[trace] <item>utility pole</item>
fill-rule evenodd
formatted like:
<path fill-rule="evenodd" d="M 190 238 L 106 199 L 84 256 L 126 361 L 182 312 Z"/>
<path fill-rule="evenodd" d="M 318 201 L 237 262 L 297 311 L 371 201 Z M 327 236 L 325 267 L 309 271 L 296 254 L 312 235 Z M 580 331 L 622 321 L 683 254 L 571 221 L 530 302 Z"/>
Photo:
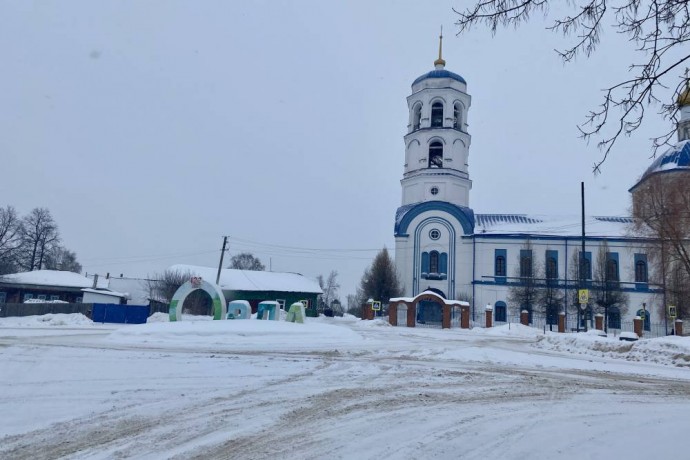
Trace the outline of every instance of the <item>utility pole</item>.
<path fill-rule="evenodd" d="M 580 289 L 585 289 L 584 277 L 587 275 L 584 271 L 585 263 L 585 188 L 583 180 L 581 183 L 581 243 L 580 266 L 580 277 L 579 283 Z M 587 304 L 580 305 L 580 310 L 584 315 L 585 333 L 587 330 L 587 318 L 586 314 L 587 310 Z M 579 333 L 579 319 L 577 329 Z M 591 262 L 590 264 L 590 270 L 591 268 Z"/>
<path fill-rule="evenodd" d="M 223 240 L 223 244 L 222 246 L 220 258 L 218 270 L 217 272 L 216 285 L 220 284 L 219 283 L 220 276 L 223 262 L 224 254 L 226 250 L 227 241 L 228 237 L 224 235 Z"/>

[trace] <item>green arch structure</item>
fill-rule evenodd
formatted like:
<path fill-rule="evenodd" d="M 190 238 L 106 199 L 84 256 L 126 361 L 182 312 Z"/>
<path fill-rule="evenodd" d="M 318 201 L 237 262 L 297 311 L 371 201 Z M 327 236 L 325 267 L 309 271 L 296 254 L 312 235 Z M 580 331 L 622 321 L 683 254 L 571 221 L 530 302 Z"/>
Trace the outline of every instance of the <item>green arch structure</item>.
<path fill-rule="evenodd" d="M 209 294 L 212 300 L 213 310 L 213 319 L 218 320 L 225 319 L 226 311 L 226 301 L 223 293 L 219 286 L 208 282 L 199 278 L 192 278 L 192 280 L 186 282 L 177 289 L 171 301 L 169 311 L 169 321 L 180 321 L 182 318 L 182 307 L 187 296 L 197 289 L 201 289 Z"/>

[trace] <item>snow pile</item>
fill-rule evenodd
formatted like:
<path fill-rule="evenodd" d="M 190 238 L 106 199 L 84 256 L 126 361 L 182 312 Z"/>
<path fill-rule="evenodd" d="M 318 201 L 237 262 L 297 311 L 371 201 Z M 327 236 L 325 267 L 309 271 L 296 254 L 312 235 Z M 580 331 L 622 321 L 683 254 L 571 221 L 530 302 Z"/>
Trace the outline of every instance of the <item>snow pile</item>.
<path fill-rule="evenodd" d="M 170 322 L 160 321 L 118 329 L 108 336 L 106 340 L 124 344 L 145 346 L 150 344 L 156 347 L 176 346 L 191 347 L 212 347 L 219 350 L 268 350 L 272 351 L 325 350 L 357 343 L 362 340 L 361 336 L 348 328 L 322 323 L 308 322 L 301 324 L 281 321 L 237 320 L 225 320 L 223 321 L 186 321 Z"/>
<path fill-rule="evenodd" d="M 634 342 L 621 341 L 610 337 L 603 337 L 593 334 L 550 334 L 539 338 L 533 346 L 541 349 L 581 355 L 586 355 L 604 358 L 624 359 L 629 361 L 646 362 L 683 367 L 690 367 L 690 337 L 683 337 L 671 336 L 653 339 L 645 339 Z"/>
<path fill-rule="evenodd" d="M 34 327 L 57 326 L 76 326 L 93 325 L 92 320 L 80 313 L 75 313 L 71 314 L 52 314 L 16 317 L 12 317 L 0 318 L 0 327 L 14 328 L 19 327 Z"/>
<path fill-rule="evenodd" d="M 471 329 L 472 333 L 488 336 L 507 336 L 518 337 L 533 338 L 543 336 L 544 334 L 542 329 L 527 326 L 517 323 L 512 323 L 489 328 L 474 327 L 476 328 Z"/>

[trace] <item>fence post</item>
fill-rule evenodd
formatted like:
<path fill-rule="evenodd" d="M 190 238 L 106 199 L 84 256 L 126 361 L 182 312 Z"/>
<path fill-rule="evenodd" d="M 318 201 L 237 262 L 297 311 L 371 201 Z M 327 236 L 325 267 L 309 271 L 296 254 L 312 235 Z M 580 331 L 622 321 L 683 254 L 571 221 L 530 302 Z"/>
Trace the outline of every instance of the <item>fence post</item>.
<path fill-rule="evenodd" d="M 643 333 L 642 330 L 643 330 L 642 325 L 642 319 L 640 316 L 636 316 L 633 320 L 634 327 L 634 331 L 637 335 L 640 339 L 641 338 Z"/>
<path fill-rule="evenodd" d="M 446 304 L 445 303 L 442 307 L 442 328 L 450 328 L 451 324 L 451 309 L 450 305 Z"/>
<path fill-rule="evenodd" d="M 469 329 L 469 323 L 470 311 L 469 306 L 463 305 L 461 307 L 461 328 L 464 329 Z"/>
<path fill-rule="evenodd" d="M 485 309 L 485 314 L 486 322 L 485 324 L 486 328 L 491 328 L 493 324 L 493 309 L 491 305 L 487 305 Z"/>
<path fill-rule="evenodd" d="M 393 326 L 397 326 L 398 320 L 397 322 L 398 304 L 397 302 L 391 302 L 389 306 L 389 324 Z"/>
<path fill-rule="evenodd" d="M 415 327 L 416 325 L 416 303 L 412 302 L 407 304 L 407 327 Z"/>
<path fill-rule="evenodd" d="M 561 333 L 565 333 L 566 326 L 565 323 L 565 312 L 561 312 L 559 313 L 558 324 L 558 332 Z"/>
<path fill-rule="evenodd" d="M 526 310 L 522 310 L 520 316 L 520 323 L 523 325 L 528 326 L 529 324 L 529 312 Z"/>
<path fill-rule="evenodd" d="M 683 321 L 678 319 L 674 323 L 675 328 L 674 326 L 675 335 L 682 336 L 683 334 Z"/>

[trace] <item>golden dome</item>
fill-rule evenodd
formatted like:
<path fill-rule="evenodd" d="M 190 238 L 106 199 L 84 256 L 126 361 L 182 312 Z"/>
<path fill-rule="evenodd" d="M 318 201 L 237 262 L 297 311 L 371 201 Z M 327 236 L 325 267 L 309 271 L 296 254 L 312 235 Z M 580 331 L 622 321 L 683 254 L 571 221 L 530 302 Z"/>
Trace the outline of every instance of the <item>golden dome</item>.
<path fill-rule="evenodd" d="M 690 105 L 690 82 L 689 80 L 686 84 L 685 88 L 681 91 L 677 99 L 677 103 L 679 107 L 687 106 Z"/>
<path fill-rule="evenodd" d="M 690 79 L 687 75 L 690 73 L 690 69 L 686 68 L 685 70 L 686 84 L 684 89 L 680 93 L 677 99 L 677 106 L 682 107 L 690 105 Z"/>

